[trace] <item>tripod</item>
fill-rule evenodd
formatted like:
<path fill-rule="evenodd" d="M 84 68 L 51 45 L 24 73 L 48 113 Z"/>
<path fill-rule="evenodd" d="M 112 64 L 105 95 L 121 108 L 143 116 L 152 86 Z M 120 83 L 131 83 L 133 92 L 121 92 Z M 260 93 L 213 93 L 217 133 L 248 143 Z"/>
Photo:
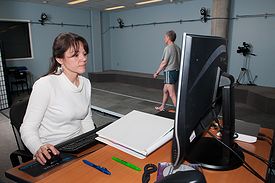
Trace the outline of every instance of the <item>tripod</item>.
<path fill-rule="evenodd" d="M 248 85 L 257 85 L 254 83 L 257 77 L 257 75 L 255 76 L 253 80 L 252 79 L 252 75 L 250 70 L 249 69 L 250 57 L 248 56 L 243 57 L 245 58 L 244 60 L 243 67 L 242 67 L 237 80 L 236 83 L 239 85 L 244 84 L 246 84 L 244 82 L 247 76 L 247 79 L 248 83 L 246 83 Z M 240 82 L 242 81 L 243 83 Z"/>

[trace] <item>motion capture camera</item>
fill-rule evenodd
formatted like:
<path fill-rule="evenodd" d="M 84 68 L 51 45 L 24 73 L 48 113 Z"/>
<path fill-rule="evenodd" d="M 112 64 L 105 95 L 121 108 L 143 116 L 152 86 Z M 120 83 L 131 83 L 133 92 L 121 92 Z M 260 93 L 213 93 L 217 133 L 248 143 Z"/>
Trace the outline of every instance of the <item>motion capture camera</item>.
<path fill-rule="evenodd" d="M 243 54 L 243 56 L 247 56 L 250 55 L 257 56 L 255 54 L 251 53 L 251 45 L 245 42 L 243 42 L 243 46 L 239 46 L 237 52 L 238 53 Z"/>
<path fill-rule="evenodd" d="M 46 13 L 42 13 L 40 17 L 40 20 L 37 20 L 42 24 L 40 25 L 44 25 L 46 23 L 44 22 L 48 20 L 48 17 Z"/>
<path fill-rule="evenodd" d="M 123 28 L 124 27 L 124 23 L 122 19 L 120 18 L 118 18 L 117 21 L 119 25 L 119 28 Z"/>
<path fill-rule="evenodd" d="M 203 6 L 200 10 L 201 17 L 201 21 L 204 23 L 206 23 L 209 17 L 210 17 L 209 13 L 210 15 L 210 10 L 204 7 Z"/>

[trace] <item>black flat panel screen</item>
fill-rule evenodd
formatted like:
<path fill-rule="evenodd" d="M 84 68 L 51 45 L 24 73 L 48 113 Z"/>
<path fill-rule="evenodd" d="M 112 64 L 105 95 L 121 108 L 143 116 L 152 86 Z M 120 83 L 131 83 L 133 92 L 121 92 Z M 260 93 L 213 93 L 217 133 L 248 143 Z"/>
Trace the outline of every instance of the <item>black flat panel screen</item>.
<path fill-rule="evenodd" d="M 29 22 L 19 21 L 8 21 L 0 20 L 0 39 L 2 42 L 4 46 L 4 51 L 6 59 L 21 59 L 32 58 L 32 50 L 30 33 L 29 26 Z"/>

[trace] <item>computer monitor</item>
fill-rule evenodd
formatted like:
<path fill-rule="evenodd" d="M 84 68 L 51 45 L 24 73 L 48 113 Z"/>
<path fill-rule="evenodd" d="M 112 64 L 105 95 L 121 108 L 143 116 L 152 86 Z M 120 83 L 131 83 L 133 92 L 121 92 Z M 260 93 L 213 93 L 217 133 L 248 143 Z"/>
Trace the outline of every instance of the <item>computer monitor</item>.
<path fill-rule="evenodd" d="M 176 109 L 174 134 L 172 144 L 172 163 L 175 168 L 183 163 L 183 160 L 193 163 L 198 163 L 207 168 L 212 169 L 227 170 L 236 168 L 242 165 L 242 161 L 234 154 L 220 143 L 214 138 L 206 137 L 201 136 L 208 130 L 212 122 L 216 120 L 219 113 L 222 109 L 223 122 L 222 129 L 222 141 L 228 146 L 238 153 L 239 157 L 243 158 L 243 154 L 239 149 L 233 138 L 234 130 L 234 103 L 233 88 L 234 78 L 226 73 L 227 69 L 227 59 L 226 40 L 222 38 L 213 36 L 205 36 L 183 33 L 182 52 L 180 70 Z"/>

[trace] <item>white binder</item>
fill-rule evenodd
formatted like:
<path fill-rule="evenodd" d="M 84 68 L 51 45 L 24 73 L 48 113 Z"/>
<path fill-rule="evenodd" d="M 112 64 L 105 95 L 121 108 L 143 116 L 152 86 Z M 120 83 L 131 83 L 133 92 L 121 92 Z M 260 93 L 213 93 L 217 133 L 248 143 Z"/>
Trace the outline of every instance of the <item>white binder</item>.
<path fill-rule="evenodd" d="M 98 136 L 96 139 L 111 146 L 121 150 L 138 158 L 143 159 L 151 153 L 171 139 L 173 135 L 174 120 L 142 112 L 134 110 L 101 130 L 97 132 Z"/>

